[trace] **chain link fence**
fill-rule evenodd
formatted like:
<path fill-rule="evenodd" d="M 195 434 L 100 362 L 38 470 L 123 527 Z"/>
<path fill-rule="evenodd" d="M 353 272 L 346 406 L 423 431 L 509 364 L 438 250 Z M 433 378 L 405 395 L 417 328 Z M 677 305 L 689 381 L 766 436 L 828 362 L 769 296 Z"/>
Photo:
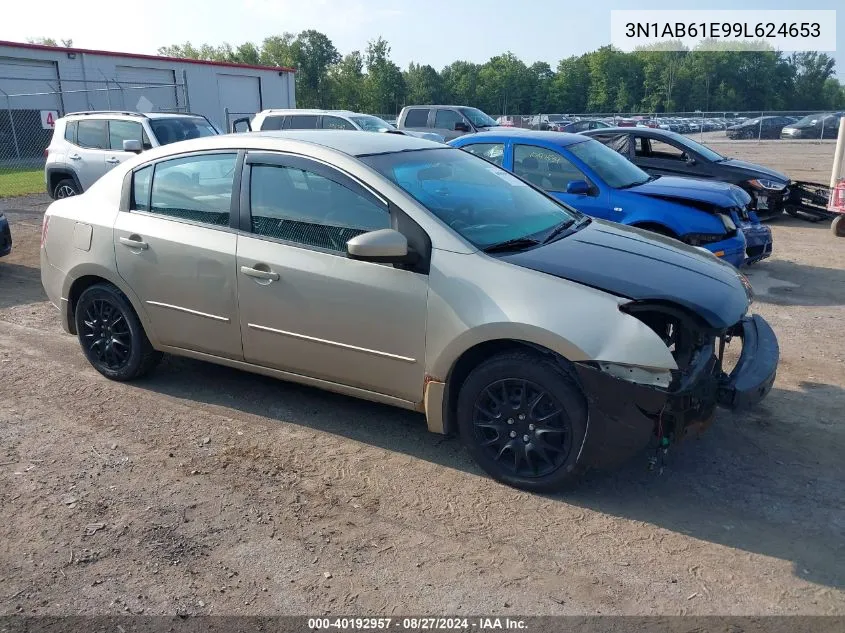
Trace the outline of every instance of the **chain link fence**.
<path fill-rule="evenodd" d="M 56 120 L 68 113 L 85 111 L 108 110 L 139 112 L 186 112 L 190 110 L 185 83 L 146 83 L 119 81 L 115 79 L 91 80 L 64 80 L 54 90 L 26 92 L 27 77 L 4 77 L 4 85 L 23 86 L 24 90 L 10 92 L 0 89 L 0 198 L 44 191 L 43 172 L 46 150 L 51 140 Z"/>

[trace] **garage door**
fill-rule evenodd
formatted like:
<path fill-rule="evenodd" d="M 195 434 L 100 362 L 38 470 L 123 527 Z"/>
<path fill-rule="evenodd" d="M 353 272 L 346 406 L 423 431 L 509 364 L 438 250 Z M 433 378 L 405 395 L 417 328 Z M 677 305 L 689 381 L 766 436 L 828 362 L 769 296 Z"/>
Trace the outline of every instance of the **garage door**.
<path fill-rule="evenodd" d="M 260 86 L 260 81 L 259 77 L 225 74 L 217 74 L 219 99 L 222 111 L 221 120 L 227 107 L 232 119 L 236 115 L 244 116 L 254 114 L 262 110 Z"/>
<path fill-rule="evenodd" d="M 63 109 L 60 95 L 56 64 L 52 62 L 14 58 L 0 57 L 0 100 L 0 160 L 32 161 L 33 166 L 43 159 L 43 152 L 53 134 L 46 121 L 53 121 L 56 113 L 61 113 Z M 42 111 L 50 111 L 49 115 L 42 116 Z M 8 102 L 3 93 L 9 95 Z"/>
<path fill-rule="evenodd" d="M 59 84 L 56 63 L 52 62 L 0 57 L 0 90 L 9 95 L 26 95 L 10 97 L 10 108 L 15 109 L 46 110 L 61 110 L 61 102 L 58 94 Z M 7 105 L 3 98 L 3 106 Z"/>
<path fill-rule="evenodd" d="M 178 102 L 175 73 L 172 69 L 163 69 L 132 66 L 116 66 L 117 79 L 122 89 L 124 108 L 137 111 L 176 111 L 182 104 Z"/>

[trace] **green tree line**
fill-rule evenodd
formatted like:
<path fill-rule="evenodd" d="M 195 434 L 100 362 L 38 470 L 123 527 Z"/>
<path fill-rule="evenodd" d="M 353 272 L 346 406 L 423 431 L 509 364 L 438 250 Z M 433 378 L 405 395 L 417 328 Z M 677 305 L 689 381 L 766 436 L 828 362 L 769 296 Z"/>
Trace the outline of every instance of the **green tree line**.
<path fill-rule="evenodd" d="M 788 55 L 772 50 L 729 51 L 700 49 L 677 51 L 649 49 L 626 54 L 606 46 L 585 54 L 561 59 L 555 67 L 540 61 L 528 65 L 509 51 L 480 64 L 457 60 L 439 71 L 430 65 L 411 62 L 404 71 L 391 60 L 389 43 L 379 36 L 363 49 L 341 56 L 328 36 L 313 29 L 266 38 L 260 45 L 248 42 L 232 48 L 231 44 L 194 46 L 190 43 L 159 48 L 160 55 L 242 63 L 296 67 L 296 99 L 298 107 L 338 108 L 385 114 L 396 113 L 404 104 L 449 103 L 476 106 L 491 114 L 648 112 L 818 110 L 845 108 L 845 87 L 835 77 L 835 60 L 825 53 L 801 52 Z"/>

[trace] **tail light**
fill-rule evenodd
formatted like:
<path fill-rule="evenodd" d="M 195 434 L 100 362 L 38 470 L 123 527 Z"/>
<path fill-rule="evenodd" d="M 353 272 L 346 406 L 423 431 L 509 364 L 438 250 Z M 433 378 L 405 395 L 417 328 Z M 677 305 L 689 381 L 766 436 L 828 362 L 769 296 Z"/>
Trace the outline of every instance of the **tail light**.
<path fill-rule="evenodd" d="M 49 152 L 49 148 L 45 148 L 43 152 L 43 155 L 45 159 L 48 158 Z"/>
<path fill-rule="evenodd" d="M 40 246 L 43 249 L 45 246 L 49 225 L 50 216 L 45 212 L 42 223 L 41 239 Z"/>

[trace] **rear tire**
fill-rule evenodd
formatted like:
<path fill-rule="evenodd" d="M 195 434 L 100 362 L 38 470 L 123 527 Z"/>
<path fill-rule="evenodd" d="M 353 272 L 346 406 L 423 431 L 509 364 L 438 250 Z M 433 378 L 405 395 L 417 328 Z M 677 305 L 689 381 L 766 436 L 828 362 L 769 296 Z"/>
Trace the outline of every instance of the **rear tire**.
<path fill-rule="evenodd" d="M 462 386 L 458 398 L 457 419 L 460 436 L 463 444 L 479 465 L 493 478 L 508 485 L 534 492 L 551 492 L 558 491 L 573 483 L 581 472 L 577 459 L 586 433 L 588 404 L 573 377 L 555 360 L 536 354 L 518 351 L 500 354 L 483 362 L 472 371 Z"/>
<path fill-rule="evenodd" d="M 61 179 L 55 186 L 53 190 L 53 198 L 58 200 L 77 195 L 81 193 L 73 179 Z"/>
<path fill-rule="evenodd" d="M 833 220 L 831 224 L 831 231 L 833 235 L 840 238 L 845 237 L 845 214 L 841 214 Z"/>
<path fill-rule="evenodd" d="M 99 283 L 85 289 L 76 304 L 74 317 L 79 340 L 84 354 L 94 368 L 108 378 L 118 381 L 127 381 L 146 375 L 160 361 L 162 354 L 153 348 L 131 304 L 119 289 L 108 283 Z"/>

